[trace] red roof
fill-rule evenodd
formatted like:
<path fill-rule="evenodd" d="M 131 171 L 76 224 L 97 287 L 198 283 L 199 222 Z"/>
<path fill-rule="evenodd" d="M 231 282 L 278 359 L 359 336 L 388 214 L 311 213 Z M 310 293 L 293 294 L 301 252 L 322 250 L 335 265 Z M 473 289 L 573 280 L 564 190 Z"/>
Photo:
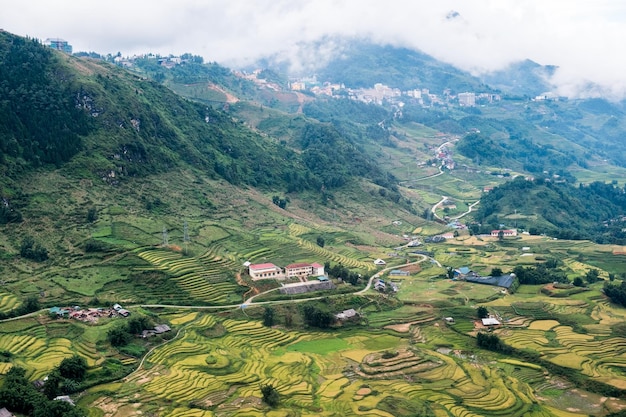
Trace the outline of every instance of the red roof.
<path fill-rule="evenodd" d="M 314 263 L 310 265 L 314 268 L 321 268 L 324 266 L 318 263 Z"/>
<path fill-rule="evenodd" d="M 261 264 L 253 264 L 249 265 L 249 269 L 252 270 L 260 270 L 265 269 L 278 268 L 277 266 L 271 263 L 265 263 Z"/>
<path fill-rule="evenodd" d="M 293 264 L 288 265 L 284 268 L 288 269 L 299 268 L 307 267 L 311 267 L 312 265 L 308 263 L 295 263 Z"/>

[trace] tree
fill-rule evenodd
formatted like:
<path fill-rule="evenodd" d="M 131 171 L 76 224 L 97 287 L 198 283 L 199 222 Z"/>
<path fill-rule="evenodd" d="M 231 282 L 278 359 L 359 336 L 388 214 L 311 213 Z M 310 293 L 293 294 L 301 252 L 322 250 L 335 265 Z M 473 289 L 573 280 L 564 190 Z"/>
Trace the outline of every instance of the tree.
<path fill-rule="evenodd" d="M 48 257 L 47 249 L 40 244 L 35 242 L 34 238 L 31 236 L 25 236 L 21 244 L 20 249 L 20 255 L 24 258 L 30 259 L 39 262 L 45 261 Z"/>
<path fill-rule="evenodd" d="M 111 329 L 107 332 L 107 338 L 111 344 L 113 346 L 117 347 L 126 345 L 130 342 L 132 337 L 128 330 L 126 326 L 119 326 Z"/>
<path fill-rule="evenodd" d="M 580 277 L 575 277 L 573 281 L 573 285 L 577 287 L 582 287 L 584 286 L 584 282 L 582 278 Z"/>
<path fill-rule="evenodd" d="M 499 241 L 503 241 L 504 239 L 504 232 L 503 230 L 499 230 L 498 233 L 498 239 Z"/>
<path fill-rule="evenodd" d="M 271 384 L 261 385 L 261 390 L 263 401 L 271 407 L 275 407 L 279 404 L 280 400 L 279 394 L 277 390 Z"/>
<path fill-rule="evenodd" d="M 317 245 L 323 248 L 325 245 L 325 240 L 322 236 L 318 236 L 316 240 Z"/>
<path fill-rule="evenodd" d="M 77 381 L 82 381 L 84 378 L 88 367 L 86 362 L 84 358 L 77 355 L 73 355 L 72 357 L 63 359 L 59 366 L 59 372 L 62 377 L 70 379 Z"/>
<path fill-rule="evenodd" d="M 91 223 L 95 222 L 98 218 L 97 212 L 96 208 L 92 207 L 88 209 L 86 218 L 87 222 Z"/>
<path fill-rule="evenodd" d="M 49 399 L 53 399 L 61 393 L 60 385 L 61 381 L 61 377 L 58 371 L 55 370 L 49 374 L 47 379 L 44 384 L 43 388 L 43 392 L 45 396 Z"/>
<path fill-rule="evenodd" d="M 269 327 L 273 326 L 275 321 L 274 316 L 274 309 L 271 307 L 266 307 L 264 313 L 263 318 L 263 322 L 264 326 Z"/>
<path fill-rule="evenodd" d="M 140 334 L 143 330 L 152 329 L 154 326 L 154 324 L 149 317 L 145 316 L 140 316 L 138 317 L 134 317 L 128 321 L 128 326 L 127 328 L 129 333 L 134 334 Z"/>
<path fill-rule="evenodd" d="M 590 284 L 592 284 L 598 281 L 599 279 L 599 270 L 597 269 L 592 269 L 588 271 L 585 276 L 586 281 Z"/>
<path fill-rule="evenodd" d="M 503 273 L 502 269 L 498 267 L 493 267 L 491 271 L 491 276 L 495 277 L 499 277 L 503 275 Z"/>
<path fill-rule="evenodd" d="M 478 318 L 485 318 L 489 316 L 489 313 L 487 308 L 483 306 L 479 306 L 477 309 L 477 314 Z"/>
<path fill-rule="evenodd" d="M 37 311 L 41 308 L 38 297 L 33 295 L 34 296 L 29 296 L 19 308 L 18 306 L 18 313 L 21 314 L 26 314 Z"/>

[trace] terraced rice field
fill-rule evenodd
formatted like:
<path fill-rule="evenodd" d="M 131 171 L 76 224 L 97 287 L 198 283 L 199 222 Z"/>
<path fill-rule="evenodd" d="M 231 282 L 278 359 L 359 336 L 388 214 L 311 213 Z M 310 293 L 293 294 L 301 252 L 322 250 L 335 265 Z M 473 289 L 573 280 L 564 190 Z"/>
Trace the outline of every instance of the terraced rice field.
<path fill-rule="evenodd" d="M 6 313 L 18 307 L 21 303 L 17 297 L 14 294 L 5 292 L 0 292 L 0 312 Z"/>
<path fill-rule="evenodd" d="M 0 324 L 1 331 L 0 336 L 0 351 L 6 351 L 12 354 L 11 363 L 4 366 L 0 370 L 0 374 L 8 370 L 8 365 L 15 365 L 25 368 L 30 379 L 42 379 L 56 366 L 64 359 L 76 354 L 84 358 L 92 369 L 96 369 L 105 359 L 103 353 L 99 352 L 94 341 L 90 340 L 85 333 L 67 332 L 70 326 L 86 326 L 86 325 L 63 322 L 54 322 L 50 329 L 38 323 L 33 323 L 29 320 L 19 320 L 10 324 L 18 324 L 23 321 L 29 324 L 26 329 L 16 326 L 12 329 L 4 323 Z"/>
<path fill-rule="evenodd" d="M 385 332 L 349 331 L 337 335 L 343 342 L 334 344 L 334 349 L 319 349 L 314 344 L 332 336 L 324 333 L 304 333 L 264 327 L 259 321 L 242 321 L 196 312 L 190 314 L 176 313 L 171 318 L 185 323 L 186 327 L 180 337 L 157 349 L 148 357 L 144 367 L 131 375 L 119 388 L 115 397 L 121 401 L 130 401 L 163 416 L 282 416 L 294 411 L 303 416 L 333 416 L 338 415 L 397 416 L 382 403 L 427 404 L 433 415 L 466 417 L 491 416 L 558 416 L 539 404 L 531 386 L 545 381 L 543 371 L 536 365 L 513 360 L 502 360 L 493 366 L 479 361 L 460 361 L 453 356 L 408 344 L 408 339 L 391 336 Z M 571 332 L 571 328 L 551 322 L 536 322 L 533 328 L 503 336 L 506 341 L 540 339 L 544 330 L 554 331 L 559 342 L 575 350 L 574 354 L 584 358 L 583 344 L 594 342 Z M 273 411 L 262 405 L 259 386 L 270 383 L 280 393 L 281 405 Z M 537 348 L 549 348 L 549 339 L 536 341 Z M 606 349 L 607 369 L 621 362 L 614 358 L 610 361 Z M 216 326 L 223 330 L 216 333 L 206 332 Z M 587 345 L 598 354 L 602 352 L 597 346 Z M 612 344 L 626 344 L 623 340 L 611 340 Z"/>
<path fill-rule="evenodd" d="M 498 333 L 506 343 L 516 348 L 533 350 L 541 354 L 548 360 L 558 365 L 579 370 L 584 374 L 619 388 L 626 387 L 626 382 L 623 377 L 623 372 L 626 367 L 626 337 L 598 338 L 594 335 L 577 333 L 571 327 L 560 325 L 554 320 L 541 320 L 533 322 L 527 329 L 509 329 L 499 330 Z M 546 332 L 550 332 L 549 340 Z"/>
<path fill-rule="evenodd" d="M 210 250 L 199 257 L 186 257 L 176 252 L 160 249 L 138 250 L 137 255 L 152 264 L 154 268 L 168 273 L 180 288 L 189 294 L 192 298 L 215 304 L 227 304 L 234 301 L 229 298 L 231 294 L 236 293 L 238 286 L 234 281 L 234 274 L 239 268 L 236 262 L 229 257 L 217 255 L 214 251 Z"/>

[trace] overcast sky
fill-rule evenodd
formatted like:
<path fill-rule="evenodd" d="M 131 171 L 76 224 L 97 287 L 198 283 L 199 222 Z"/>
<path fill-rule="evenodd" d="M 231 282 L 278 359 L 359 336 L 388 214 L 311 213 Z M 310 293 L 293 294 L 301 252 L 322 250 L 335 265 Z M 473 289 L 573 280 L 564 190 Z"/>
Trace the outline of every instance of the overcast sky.
<path fill-rule="evenodd" d="M 261 56 L 279 52 L 296 55 L 298 46 L 326 35 L 336 35 L 366 37 L 378 42 L 414 48 L 462 68 L 476 73 L 500 68 L 513 61 L 527 59 L 560 67 L 556 77 L 561 93 L 572 96 L 588 89 L 590 81 L 597 84 L 596 90 L 618 97 L 626 96 L 626 55 L 621 44 L 626 40 L 626 2 L 619 0 L 280 0 L 115 0 L 98 1 L 58 0 L 6 0 L 0 12 L 0 28 L 16 34 L 38 38 L 59 37 L 68 40 L 76 51 L 93 51 L 104 54 L 121 52 L 125 56 L 150 52 L 167 55 L 190 52 L 229 66 L 252 60 Z M 325 52 L 333 51 L 330 45 Z"/>

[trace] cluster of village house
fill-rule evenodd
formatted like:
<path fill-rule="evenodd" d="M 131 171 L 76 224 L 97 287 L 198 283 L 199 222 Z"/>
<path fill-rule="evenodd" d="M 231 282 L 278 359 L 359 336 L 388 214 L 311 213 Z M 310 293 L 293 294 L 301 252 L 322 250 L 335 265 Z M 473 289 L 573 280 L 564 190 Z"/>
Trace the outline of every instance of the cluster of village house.
<path fill-rule="evenodd" d="M 102 317 L 112 318 L 113 317 L 128 317 L 131 313 L 118 304 L 114 304 L 112 308 L 82 308 L 78 306 L 70 307 L 53 307 L 49 309 L 49 314 L 55 314 L 59 317 L 66 317 L 84 322 L 97 323 L 98 319 Z"/>
<path fill-rule="evenodd" d="M 99 318 L 103 317 L 107 318 L 122 317 L 128 317 L 131 313 L 119 304 L 115 304 L 110 308 L 86 308 L 84 309 L 78 306 L 70 307 L 53 307 L 49 309 L 49 314 L 54 314 L 58 317 L 65 317 L 93 324 L 97 323 Z M 145 338 L 171 331 L 171 328 L 166 324 L 155 325 L 154 329 L 143 330 L 141 336 L 141 337 Z"/>

